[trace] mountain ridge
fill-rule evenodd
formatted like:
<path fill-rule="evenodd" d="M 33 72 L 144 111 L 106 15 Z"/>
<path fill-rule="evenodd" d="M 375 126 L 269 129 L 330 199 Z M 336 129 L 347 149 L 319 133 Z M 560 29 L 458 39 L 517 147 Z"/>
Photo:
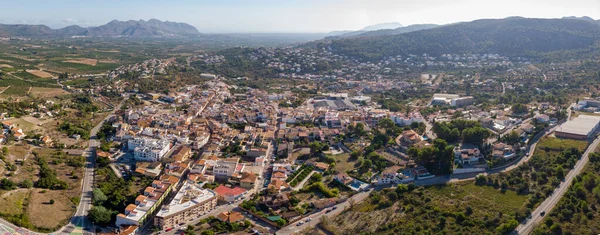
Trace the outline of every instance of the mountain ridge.
<path fill-rule="evenodd" d="M 162 21 L 155 19 L 151 19 L 147 21 L 143 20 L 131 20 L 125 21 L 113 20 L 103 25 L 91 27 L 83 27 L 76 25 L 72 25 L 57 29 L 52 29 L 45 25 L 6 24 L 0 24 L 0 36 L 7 37 L 68 37 L 77 36 L 100 37 L 175 37 L 199 35 L 200 33 L 195 27 L 185 23 Z"/>
<path fill-rule="evenodd" d="M 413 54 L 418 55 L 426 53 L 435 56 L 447 53 L 457 54 L 474 53 L 493 53 L 511 56 L 517 56 L 535 53 L 543 53 L 564 50 L 588 50 L 600 46 L 600 24 L 596 21 L 592 22 L 580 19 L 543 19 L 516 17 L 511 17 L 503 19 L 484 19 L 467 22 L 457 23 L 395 35 L 390 35 L 367 37 L 344 38 L 321 42 L 315 45 L 320 48 L 328 47 L 335 53 L 369 60 L 380 59 L 387 56 L 392 56 Z"/>

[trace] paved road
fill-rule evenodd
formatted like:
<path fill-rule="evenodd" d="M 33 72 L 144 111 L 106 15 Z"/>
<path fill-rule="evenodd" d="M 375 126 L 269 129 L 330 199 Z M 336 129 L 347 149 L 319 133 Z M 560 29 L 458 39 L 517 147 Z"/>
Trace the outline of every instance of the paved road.
<path fill-rule="evenodd" d="M 572 182 L 575 177 L 580 174 L 584 167 L 589 161 L 588 155 L 594 151 L 600 143 L 600 137 L 593 141 L 588 147 L 581 158 L 576 164 L 574 168 L 568 173 L 565 179 L 553 193 L 553 194 L 539 205 L 532 213 L 532 218 L 526 221 L 526 223 L 519 225 L 515 231 L 519 234 L 530 234 L 533 230 L 537 224 L 541 223 L 543 217 L 540 213 L 544 212 L 548 214 L 560 200 L 564 194 L 565 194 Z"/>
<path fill-rule="evenodd" d="M 332 218 L 342 213 L 346 208 L 350 206 L 350 200 L 354 200 L 356 204 L 367 198 L 373 189 L 356 194 L 352 197 L 346 201 L 341 203 L 337 204 L 337 209 L 334 210 L 328 213 L 325 213 L 326 209 L 311 215 L 307 217 L 302 219 L 302 221 L 306 221 L 309 218 L 313 219 L 309 222 L 299 226 L 297 226 L 297 223 L 291 224 L 283 228 L 277 232 L 278 235 L 282 235 L 295 234 L 308 228 L 313 227 L 320 223 L 322 217 Z"/>
<path fill-rule="evenodd" d="M 125 101 L 129 97 L 125 97 L 121 103 L 99 123 L 91 130 L 89 144 L 85 154 L 87 155 L 86 164 L 84 171 L 84 176 L 82 184 L 82 192 L 80 197 L 80 201 L 75 214 L 71 219 L 70 223 L 59 230 L 58 233 L 63 234 L 93 234 L 93 233 L 85 230 L 90 230 L 91 232 L 93 226 L 87 218 L 87 214 L 92 206 L 92 198 L 93 184 L 95 160 L 95 150 L 101 143 L 96 139 L 96 135 L 106 120 L 111 117 L 118 108 L 122 106 Z"/>
<path fill-rule="evenodd" d="M 92 202 L 91 200 L 94 172 L 94 162 L 95 164 L 94 156 L 95 148 L 101 144 L 95 138 L 102 125 L 116 110 L 115 108 L 107 117 L 91 130 L 90 137 L 89 146 L 85 154 L 87 155 L 86 164 L 84 171 L 84 176 L 82 184 L 82 192 L 80 198 L 80 202 L 77 208 L 75 215 L 72 217 L 70 222 L 56 232 L 50 234 L 94 234 L 84 229 L 92 227 L 86 217 L 88 209 L 91 209 Z M 13 234 L 42 234 L 40 233 L 36 233 L 31 231 L 14 225 L 6 220 L 0 219 L 0 232 L 3 230 L 9 230 Z M 127 98 L 127 96 L 121 103 L 118 107 L 120 107 Z"/>

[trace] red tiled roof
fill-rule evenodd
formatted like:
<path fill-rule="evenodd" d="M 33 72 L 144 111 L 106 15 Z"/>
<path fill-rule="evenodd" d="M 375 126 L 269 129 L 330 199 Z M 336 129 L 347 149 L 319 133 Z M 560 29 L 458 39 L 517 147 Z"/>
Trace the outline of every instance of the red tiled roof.
<path fill-rule="evenodd" d="M 132 212 L 132 211 L 136 209 L 137 206 L 133 204 L 129 204 L 126 208 L 125 210 L 128 211 Z"/>
<path fill-rule="evenodd" d="M 216 193 L 223 196 L 228 195 L 239 195 L 245 192 L 246 192 L 246 190 L 240 187 L 230 188 L 223 185 L 221 185 L 214 189 L 214 190 Z"/>

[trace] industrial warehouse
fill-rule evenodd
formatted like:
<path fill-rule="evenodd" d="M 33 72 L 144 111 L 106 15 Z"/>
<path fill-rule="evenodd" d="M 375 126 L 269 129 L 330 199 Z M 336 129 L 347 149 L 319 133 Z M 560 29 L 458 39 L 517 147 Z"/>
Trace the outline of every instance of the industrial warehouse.
<path fill-rule="evenodd" d="M 582 140 L 587 140 L 591 138 L 597 130 L 599 126 L 600 122 L 600 116 L 581 115 L 576 118 L 568 121 L 557 128 L 555 132 L 555 136 L 557 137 L 573 139 Z"/>

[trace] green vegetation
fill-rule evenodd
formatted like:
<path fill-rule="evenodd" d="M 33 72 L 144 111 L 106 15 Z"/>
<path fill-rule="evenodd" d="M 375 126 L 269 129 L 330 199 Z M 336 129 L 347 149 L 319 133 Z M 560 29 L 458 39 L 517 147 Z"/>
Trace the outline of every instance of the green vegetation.
<path fill-rule="evenodd" d="M 205 223 L 207 223 L 210 225 L 210 229 L 208 230 L 203 231 L 203 235 L 205 231 L 211 231 L 214 233 L 212 234 L 226 233 L 230 234 L 235 232 L 242 231 L 252 226 L 251 223 L 245 221 L 233 223 L 223 222 L 219 220 L 212 216 L 210 216 Z M 193 231 L 193 229 L 190 230 Z"/>
<path fill-rule="evenodd" d="M 330 189 L 322 182 L 314 182 L 309 185 L 304 187 L 302 190 L 302 192 L 318 191 L 318 192 L 322 193 L 325 197 L 330 198 L 332 198 L 338 196 L 339 192 L 338 188 Z"/>
<path fill-rule="evenodd" d="M 488 138 L 491 134 L 490 131 L 482 127 L 478 121 L 474 121 L 461 119 L 456 119 L 449 122 L 436 122 L 433 127 L 433 130 L 439 138 L 443 139 L 450 143 L 454 143 L 461 139 L 464 143 L 476 144 L 475 145 L 481 146 L 484 140 Z"/>
<path fill-rule="evenodd" d="M 97 185 L 92 194 L 93 198 L 94 208 L 99 208 L 100 212 L 104 212 L 101 208 L 104 208 L 110 212 L 110 224 L 114 223 L 117 212 L 124 211 L 126 206 L 135 200 L 135 196 L 142 192 L 145 187 L 151 184 L 152 179 L 147 177 L 132 177 L 126 180 L 122 178 L 117 177 L 109 167 L 105 166 L 97 169 L 96 172 Z M 103 219 L 105 217 L 99 217 Z"/>
<path fill-rule="evenodd" d="M 36 152 L 33 152 L 37 159 L 37 164 L 39 165 L 40 169 L 39 175 L 40 177 L 36 184 L 36 186 L 40 188 L 53 189 L 67 189 L 68 187 L 67 182 L 58 179 L 57 176 L 56 171 L 50 168 L 45 158 L 41 157 L 38 157 Z"/>
<path fill-rule="evenodd" d="M 108 225 L 111 220 L 111 215 L 112 217 L 113 212 L 102 206 L 93 206 L 93 207 L 88 213 L 88 218 L 89 220 L 96 224 L 103 225 Z"/>
<path fill-rule="evenodd" d="M 519 195 L 511 191 L 504 192 L 487 186 L 480 187 L 470 183 L 460 183 L 458 184 L 416 188 L 412 185 L 400 185 L 395 189 L 387 189 L 372 192 L 369 199 L 354 205 L 346 212 L 321 224 L 329 231 L 337 231 L 344 234 L 494 234 L 497 229 L 509 227 L 514 224 L 516 211 L 524 207 L 527 197 Z"/>
<path fill-rule="evenodd" d="M 450 25 L 392 36 L 376 37 L 354 38 L 322 42 L 317 44 L 318 48 L 330 47 L 334 53 L 366 60 L 378 60 L 388 56 L 415 54 L 420 55 L 424 53 L 434 56 L 438 56 L 445 53 L 458 54 L 479 53 L 500 53 L 511 56 L 531 56 L 543 54 L 554 51 L 569 50 L 578 50 L 579 55 L 586 52 L 587 47 L 593 47 L 595 42 L 600 36 L 600 30 L 596 23 L 577 20 L 555 19 L 531 19 L 516 17 L 497 20 L 479 20 L 471 22 Z M 555 40 L 560 38 L 568 38 L 568 40 Z M 566 59 L 553 57 L 553 59 Z"/>
<path fill-rule="evenodd" d="M 572 169 L 576 162 L 580 157 L 587 144 L 587 142 L 571 140 L 558 140 L 555 138 L 543 138 L 537 145 L 534 155 L 527 162 L 507 173 L 502 173 L 483 178 L 478 176 L 476 183 L 483 184 L 495 187 L 504 191 L 509 190 L 514 191 L 520 195 L 530 195 L 525 209 L 518 211 L 516 219 L 521 222 L 529 214 L 531 210 L 552 193 L 569 170 Z M 561 146 L 556 145 L 561 142 L 569 145 Z M 553 148 L 548 146 L 554 146 Z"/>
<path fill-rule="evenodd" d="M 7 178 L 2 178 L 4 179 L 0 180 L 0 188 L 4 190 L 12 190 L 16 188 L 17 187 L 16 183 Z"/>
<path fill-rule="evenodd" d="M 600 176 L 598 172 L 600 172 L 600 153 L 592 153 L 589 157 L 590 160 L 583 173 L 575 178 L 568 190 L 554 209 L 548 214 L 543 223 L 536 228 L 533 233 L 538 235 L 545 234 L 596 234 L 600 232 L 600 211 L 598 210 L 600 201 Z"/>
<path fill-rule="evenodd" d="M 431 172 L 434 174 L 448 174 L 452 172 L 454 159 L 454 146 L 446 144 L 448 143 L 442 139 L 435 139 L 433 145 L 428 147 L 420 148 L 415 148 L 413 147 L 408 150 L 408 155 L 426 167 Z"/>
<path fill-rule="evenodd" d="M 286 180 L 287 183 L 290 183 L 290 185 L 294 186 L 298 183 L 302 181 L 314 168 L 313 166 L 305 165 L 301 165 L 296 171 L 290 175 L 288 177 Z"/>

